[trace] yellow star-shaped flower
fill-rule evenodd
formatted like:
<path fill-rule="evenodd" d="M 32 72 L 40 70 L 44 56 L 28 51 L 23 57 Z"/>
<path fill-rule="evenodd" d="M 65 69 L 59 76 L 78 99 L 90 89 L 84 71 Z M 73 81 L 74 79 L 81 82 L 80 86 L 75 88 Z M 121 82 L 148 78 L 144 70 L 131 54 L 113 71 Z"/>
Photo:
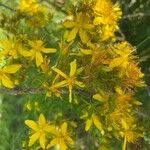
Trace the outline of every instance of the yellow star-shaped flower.
<path fill-rule="evenodd" d="M 29 51 L 25 51 L 25 50 L 20 54 L 23 55 L 25 57 L 29 57 L 32 59 L 30 60 L 35 60 L 36 64 L 37 67 L 41 66 L 41 65 L 44 61 L 44 59 L 42 53 L 47 53 L 45 54 L 50 53 L 55 53 L 56 51 L 56 49 L 52 48 L 46 48 L 45 49 L 44 44 L 42 40 L 36 40 L 34 41 L 29 41 L 29 46 L 30 44 L 31 50 Z M 28 54 L 29 53 L 31 54 Z"/>
<path fill-rule="evenodd" d="M 99 64 L 103 63 L 101 64 L 106 64 L 107 56 L 107 54 L 103 49 L 96 45 L 92 44 L 90 44 L 89 49 L 85 49 L 81 48 L 80 49 L 81 54 L 88 55 L 88 56 L 91 55 L 91 63 L 94 64 Z"/>
<path fill-rule="evenodd" d="M 68 125 L 65 121 L 61 126 L 60 128 L 56 128 L 56 131 L 54 133 L 54 137 L 51 141 L 50 144 L 48 144 L 47 148 L 50 148 L 56 145 L 58 145 L 60 149 L 61 150 L 67 150 L 68 146 L 69 145 L 73 145 L 74 143 L 74 142 L 69 135 L 68 130 L 67 132 L 67 127 Z"/>
<path fill-rule="evenodd" d="M 4 86 L 8 88 L 14 88 L 14 85 L 15 87 L 13 80 L 12 82 L 10 78 L 11 74 L 15 74 L 21 67 L 21 65 L 19 64 L 14 64 L 12 65 L 5 66 L 2 68 L 0 68 L 0 86 L 2 84 Z"/>
<path fill-rule="evenodd" d="M 75 73 L 76 75 L 77 65 L 76 60 L 75 60 L 71 62 L 70 65 L 70 71 L 69 75 L 67 75 L 60 70 L 56 68 L 52 68 L 55 72 L 64 78 L 66 79 L 62 81 L 58 83 L 57 82 L 57 87 L 61 87 L 68 86 L 69 88 L 69 102 L 72 102 L 72 90 L 74 85 L 76 85 L 82 88 L 84 87 L 84 84 L 76 79 Z"/>
<path fill-rule="evenodd" d="M 79 13 L 76 15 L 74 20 L 72 21 L 68 21 L 70 20 L 65 21 L 63 25 L 68 29 L 71 29 L 71 31 L 69 31 L 66 38 L 68 42 L 69 42 L 75 39 L 78 33 L 79 35 L 79 36 L 82 42 L 84 43 L 89 42 L 89 38 L 87 33 L 88 31 L 89 30 L 93 28 L 93 25 L 89 23 L 89 19 L 88 16 L 80 12 L 81 13 Z"/>
<path fill-rule="evenodd" d="M 98 0 L 93 9 L 95 13 L 95 15 L 94 24 L 97 25 L 101 24 L 102 25 L 108 25 L 115 26 L 117 29 L 117 23 L 118 21 L 121 17 L 122 13 L 120 9 L 118 4 L 112 5 L 114 4 L 110 1 L 112 0 Z"/>
<path fill-rule="evenodd" d="M 38 121 L 39 122 L 36 122 L 32 120 L 26 120 L 25 123 L 28 127 L 32 129 L 32 135 L 28 138 L 30 138 L 29 143 L 29 147 L 33 145 L 37 140 L 39 140 L 40 146 L 44 149 L 45 149 L 46 143 L 46 134 L 49 133 L 53 132 L 55 129 L 55 128 L 53 125 L 49 125 L 46 121 L 46 120 L 43 114 L 40 114 Z"/>
<path fill-rule="evenodd" d="M 39 5 L 37 0 L 20 0 L 19 7 L 18 8 L 20 11 L 29 15 L 34 15 L 32 14 L 36 13 L 41 9 L 40 5 Z"/>
<path fill-rule="evenodd" d="M 22 45 L 15 39 L 17 38 L 8 38 L 10 39 L 1 40 L 0 42 L 0 46 L 2 49 L 0 52 L 0 57 L 10 56 L 14 59 L 17 59 L 20 53 L 23 49 Z"/>
<path fill-rule="evenodd" d="M 94 113 L 90 116 L 92 117 L 88 117 L 88 114 L 86 111 L 87 114 L 86 114 L 83 116 L 88 118 L 87 119 L 85 123 L 85 131 L 90 131 L 88 130 L 92 127 L 93 123 L 97 129 L 102 133 L 100 134 L 104 134 L 103 126 L 101 122 L 100 121 L 99 117 Z"/>
<path fill-rule="evenodd" d="M 112 47 L 115 57 L 111 60 L 109 65 L 110 69 L 112 69 L 116 67 L 120 67 L 126 69 L 131 59 L 132 60 L 133 58 L 132 53 L 136 50 L 132 47 L 131 46 L 129 43 L 125 42 L 122 42 L 117 44 L 113 47 Z"/>

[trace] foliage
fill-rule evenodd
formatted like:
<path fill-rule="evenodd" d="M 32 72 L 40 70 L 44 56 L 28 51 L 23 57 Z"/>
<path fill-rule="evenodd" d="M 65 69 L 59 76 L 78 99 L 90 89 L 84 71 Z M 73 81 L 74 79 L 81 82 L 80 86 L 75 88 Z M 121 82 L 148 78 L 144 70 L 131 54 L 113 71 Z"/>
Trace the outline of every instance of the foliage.
<path fill-rule="evenodd" d="M 144 48 L 149 38 L 149 28 L 143 33 L 139 34 L 138 38 L 132 40 L 138 30 L 139 26 L 145 28 L 149 25 L 144 15 L 135 16 L 134 14 L 142 11 L 139 2 L 131 2 L 126 7 L 126 1 L 119 2 L 107 0 L 85 0 L 73 1 L 69 0 L 63 1 L 58 1 L 18 0 L 6 5 L 0 2 L 0 6 L 8 10 L 5 14 L 1 11 L 0 23 L 2 36 L 0 42 L 0 84 L 2 93 L 1 104 L 0 132 L 2 136 L 0 137 L 1 145 L 0 149 L 50 149 L 54 148 L 63 150 L 70 149 L 103 149 L 131 149 L 138 146 L 142 149 L 146 149 L 149 145 L 149 132 L 148 134 L 149 119 L 147 116 L 149 106 L 147 101 L 143 100 L 149 98 L 143 89 L 147 88 L 143 78 L 147 81 L 149 74 L 147 69 L 149 57 L 142 56 L 149 51 L 149 47 Z M 147 2 L 143 0 L 141 6 L 146 8 L 144 13 L 148 14 Z M 141 65 L 146 74 L 141 73 L 139 62 L 142 62 Z M 139 25 L 139 19 L 142 19 L 145 24 Z M 134 29 L 134 34 L 129 32 L 132 26 Z M 127 39 L 133 44 L 138 46 L 133 46 L 125 39 Z M 140 145 L 136 144 L 138 141 L 142 141 Z M 10 94 L 17 95 L 10 98 Z M 143 102 L 143 108 L 139 108 Z M 8 127 L 12 130 L 10 133 Z M 133 16 L 128 14 L 133 13 Z M 122 15 L 121 6 L 123 11 Z"/>

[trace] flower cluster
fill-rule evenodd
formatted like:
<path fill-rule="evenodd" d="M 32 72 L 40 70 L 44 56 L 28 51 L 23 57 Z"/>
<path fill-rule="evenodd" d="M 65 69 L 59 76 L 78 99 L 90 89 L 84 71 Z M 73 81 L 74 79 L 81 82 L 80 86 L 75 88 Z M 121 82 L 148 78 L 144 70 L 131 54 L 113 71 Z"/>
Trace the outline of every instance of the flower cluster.
<path fill-rule="evenodd" d="M 61 125 L 60 126 L 56 126 L 51 123 L 47 123 L 45 118 L 43 114 L 40 114 L 38 121 L 39 122 L 36 122 L 32 120 L 26 120 L 25 123 L 28 127 L 32 129 L 31 134 L 32 134 L 29 138 L 29 146 L 31 146 L 37 141 L 39 141 L 41 148 L 45 149 L 46 147 L 49 148 L 54 146 L 57 145 L 59 146 L 61 150 L 66 150 L 68 146 L 69 145 L 73 145 L 74 142 L 73 141 L 69 135 L 67 127 L 67 122 L 65 122 Z M 48 139 L 50 140 L 48 145 L 46 146 Z"/>
<path fill-rule="evenodd" d="M 49 14 L 48 8 L 44 7 L 46 6 L 41 6 L 38 0 L 20 0 L 19 6 L 18 7 L 18 11 L 20 11 L 24 16 L 25 14 L 26 20 L 29 26 L 33 28 L 37 28 L 45 26 L 46 23 L 48 22 Z"/>
<path fill-rule="evenodd" d="M 113 139 L 117 141 L 122 141 L 122 148 L 125 150 L 128 143 L 133 143 L 144 135 L 142 127 L 138 125 L 138 118 L 135 112 L 141 104 L 135 97 L 136 88 L 144 87 L 143 75 L 138 64 L 139 61 L 136 55 L 136 48 L 126 41 L 117 36 L 119 20 L 121 17 L 122 13 L 118 3 L 114 4 L 111 0 L 92 0 L 88 1 L 84 0 L 76 3 L 72 8 L 72 12 L 63 19 L 61 26 L 58 30 L 62 30 L 63 35 L 57 35 L 59 40 L 52 42 L 48 33 L 44 41 L 41 36 L 46 26 L 48 10 L 36 0 L 20 0 L 16 13 L 20 13 L 21 17 L 20 22 L 22 22 L 22 16 L 27 23 L 27 26 L 32 26 L 31 31 L 24 34 L 21 31 L 5 39 L 0 41 L 0 56 L 6 62 L 0 68 L 0 85 L 9 88 L 13 88 L 17 85 L 23 88 L 27 86 L 36 87 L 40 88 L 41 96 L 43 100 L 32 104 L 28 101 L 25 105 L 31 114 L 32 110 L 31 106 L 36 108 L 33 111 L 37 113 L 52 114 L 47 116 L 52 121 L 47 123 L 43 114 L 40 114 L 38 121 L 29 120 L 25 120 L 25 124 L 32 129 L 29 133 L 29 141 L 25 148 L 31 147 L 46 149 L 50 149 L 54 146 L 61 150 L 66 150 L 69 148 L 76 148 L 79 142 L 73 142 L 78 139 L 84 134 L 89 134 L 94 140 L 95 149 L 102 148 L 109 149 L 109 144 Z M 50 100 L 50 105 L 45 103 L 45 98 Z M 59 110 L 63 115 L 57 115 Z M 68 129 L 72 129 L 72 136 Z M 17 79 L 12 75 L 16 74 Z M 52 109 L 56 106 L 56 110 Z M 74 140 L 70 137 L 74 136 Z"/>

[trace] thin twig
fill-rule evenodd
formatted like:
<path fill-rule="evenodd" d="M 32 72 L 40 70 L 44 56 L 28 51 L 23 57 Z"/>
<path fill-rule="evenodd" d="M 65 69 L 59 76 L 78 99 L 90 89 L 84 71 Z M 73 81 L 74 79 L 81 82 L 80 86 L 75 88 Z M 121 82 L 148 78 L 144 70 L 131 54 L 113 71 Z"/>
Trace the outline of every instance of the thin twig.
<path fill-rule="evenodd" d="M 46 90 L 42 88 L 29 88 L 25 89 L 17 88 L 12 89 L 0 88 L 0 93 L 2 94 L 13 95 L 17 95 L 32 94 L 30 95 L 34 94 L 32 95 L 37 94 L 45 94 L 46 92 Z M 87 97 L 91 97 L 93 94 L 90 92 L 79 89 L 74 89 L 73 92 L 74 94 L 81 95 L 81 94 Z M 69 93 L 67 89 L 65 89 L 67 90 L 63 89 L 59 91 L 61 92 L 59 93 L 63 94 L 67 94 Z"/>
<path fill-rule="evenodd" d="M 0 88 L 0 93 L 5 94 L 12 95 L 16 95 L 31 94 L 44 94 L 44 90 L 39 88 L 35 88 L 21 89 L 18 88 L 17 90 L 17 88 L 11 89 Z"/>

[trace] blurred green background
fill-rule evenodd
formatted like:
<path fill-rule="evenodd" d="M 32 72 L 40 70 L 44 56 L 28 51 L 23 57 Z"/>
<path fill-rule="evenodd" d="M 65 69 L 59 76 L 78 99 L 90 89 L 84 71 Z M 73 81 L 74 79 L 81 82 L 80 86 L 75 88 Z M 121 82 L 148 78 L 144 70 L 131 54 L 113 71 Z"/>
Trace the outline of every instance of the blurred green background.
<path fill-rule="evenodd" d="M 143 124 L 145 129 L 145 134 L 143 140 L 142 140 L 134 145 L 133 150 L 150 150 L 150 92 L 150 0 L 119 0 L 123 11 L 123 17 L 120 22 L 121 33 L 125 38 L 128 41 L 133 45 L 137 47 L 137 52 L 139 57 L 142 70 L 145 75 L 145 81 L 147 85 L 145 89 L 137 91 L 137 98 L 144 104 L 138 112 L 137 112 L 139 116 L 140 120 Z M 10 95 L 0 92 L 0 150 L 21 150 L 22 141 L 25 137 L 25 130 L 24 121 L 28 116 L 33 114 L 28 113 L 28 115 L 24 113 L 27 112 L 23 108 L 23 104 L 29 99 L 29 95 L 25 95 L 23 98 L 20 96 L 14 96 Z M 63 18 L 64 14 L 64 10 L 68 8 L 68 4 L 72 2 L 71 0 L 45 0 L 47 4 L 51 9 L 51 4 L 54 6 L 56 10 L 54 18 L 54 22 L 56 22 Z M 18 2 L 17 0 L 0 0 L 0 16 L 2 12 L 7 14 L 12 13 L 10 8 L 14 8 Z M 5 35 L 3 30 L 0 30 L 0 38 L 2 39 Z M 38 95 L 34 95 L 33 97 L 30 97 L 30 99 L 39 99 Z M 53 25 L 51 30 L 55 30 L 55 25 Z M 52 33 L 51 37 L 56 36 Z"/>

